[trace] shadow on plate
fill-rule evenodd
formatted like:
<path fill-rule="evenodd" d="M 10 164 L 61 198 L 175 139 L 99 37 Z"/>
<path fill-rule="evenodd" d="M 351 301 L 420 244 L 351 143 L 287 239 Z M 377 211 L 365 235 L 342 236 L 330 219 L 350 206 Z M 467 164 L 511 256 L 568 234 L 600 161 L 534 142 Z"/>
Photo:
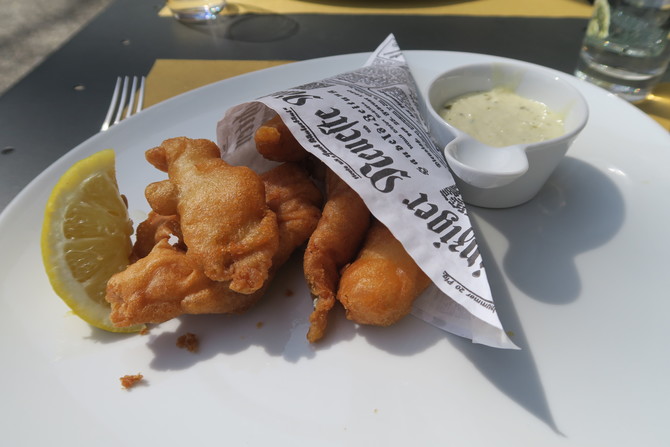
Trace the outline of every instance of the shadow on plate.
<path fill-rule="evenodd" d="M 238 315 L 185 315 L 177 319 L 179 325 L 173 330 L 163 330 L 160 326 L 155 328 L 158 335 L 149 334 L 148 346 L 155 354 L 150 366 L 159 370 L 177 370 L 186 368 L 220 355 L 232 355 L 246 350 L 254 346 L 262 347 L 270 356 L 283 356 L 287 361 L 296 362 L 303 358 L 310 358 L 314 356 L 314 351 L 305 338 L 311 303 L 307 297 L 302 274 L 301 263 L 295 257 L 280 270 L 265 296 L 255 306 L 245 313 Z M 198 352 L 194 354 L 176 348 L 176 338 L 188 332 L 195 334 L 200 342 Z"/>
<path fill-rule="evenodd" d="M 580 254 L 604 244 L 616 234 L 624 219 L 624 203 L 620 192 L 612 181 L 594 167 L 582 161 L 567 156 L 537 196 L 528 203 L 518 207 L 504 210 L 472 209 L 473 224 L 477 230 L 479 217 L 502 233 L 508 239 L 509 247 L 501 267 L 492 262 L 494 247 L 489 246 L 485 238 L 479 239 L 479 249 L 484 259 L 490 286 L 496 302 L 496 309 L 505 328 L 513 332 L 512 340 L 522 349 L 518 351 L 498 350 L 473 344 L 468 340 L 449 336 L 449 341 L 498 389 L 561 435 L 553 417 L 534 357 L 523 330 L 523 325 L 513 304 L 506 281 L 510 280 L 531 298 L 551 304 L 570 304 L 580 295 L 581 283 L 574 259 Z"/>
<path fill-rule="evenodd" d="M 163 330 L 159 327 L 155 328 L 156 335 L 149 334 L 147 344 L 154 354 L 151 367 L 158 370 L 182 370 L 220 355 L 233 355 L 254 347 L 260 347 L 271 356 L 281 356 L 287 361 L 295 363 L 301 360 L 314 358 L 318 353 L 354 339 L 358 334 L 367 338 L 370 343 L 393 354 L 406 356 L 422 351 L 444 337 L 444 333 L 428 326 L 410 316 L 391 328 L 361 328 L 345 318 L 344 310 L 337 304 L 331 313 L 326 337 L 316 344 L 310 344 L 306 339 L 312 305 L 303 275 L 301 262 L 294 258 L 282 270 L 263 300 L 245 314 L 237 315 L 186 315 L 179 318 L 177 327 L 173 330 Z M 176 338 L 188 332 L 198 335 L 200 343 L 199 351 L 195 354 L 180 350 L 176 347 Z"/>
<path fill-rule="evenodd" d="M 365 338 L 369 343 L 377 348 L 397 356 L 411 356 L 419 353 L 425 350 L 448 337 L 453 336 L 437 328 L 430 325 L 416 317 L 409 315 L 390 327 L 362 326 L 356 326 L 356 334 Z M 342 312 L 342 318 L 344 318 L 344 312 Z"/>
<path fill-rule="evenodd" d="M 481 240 L 478 245 L 485 263 L 487 275 L 496 304 L 496 310 L 503 325 L 510 335 L 513 342 L 522 349 L 518 350 L 505 350 L 474 344 L 469 340 L 455 336 L 448 338 L 452 345 L 464 355 L 496 388 L 547 425 L 557 434 L 562 435 L 553 417 L 534 357 L 526 338 L 523 327 L 513 303 L 503 275 L 499 267 L 494 263 L 485 261 L 493 259 L 491 251 L 485 240 Z"/>
<path fill-rule="evenodd" d="M 126 340 L 132 337 L 138 336 L 138 333 L 116 333 L 110 332 L 90 326 L 91 334 L 85 338 L 88 340 L 90 340 L 96 343 L 109 344 Z"/>
<path fill-rule="evenodd" d="M 581 281 L 575 262 L 577 256 L 605 244 L 618 232 L 625 216 L 623 197 L 615 184 L 604 174 L 589 164 L 571 157 L 566 157 L 536 197 L 524 205 L 504 210 L 472 209 L 473 215 L 484 220 L 497 229 L 510 242 L 503 264 L 505 274 L 518 288 L 530 297 L 539 301 L 552 304 L 568 304 L 576 299 L 581 293 Z"/>
<path fill-rule="evenodd" d="M 159 370 L 182 370 L 220 355 L 233 355 L 255 346 L 263 348 L 270 356 L 281 356 L 287 361 L 295 363 L 303 359 L 314 359 L 318 353 L 354 339 L 357 335 L 365 337 L 370 344 L 395 355 L 410 356 L 424 350 L 445 337 L 445 333 L 429 326 L 415 318 L 409 316 L 391 328 L 360 327 L 345 319 L 344 310 L 339 306 L 333 309 L 326 337 L 316 344 L 310 344 L 306 339 L 310 304 L 304 302 L 304 295 L 299 297 L 281 297 L 282 304 L 273 303 L 261 304 L 244 315 L 226 315 L 184 316 L 179 319 L 179 325 L 175 330 L 163 332 L 155 336 L 149 335 L 148 347 L 155 353 L 150 367 Z M 176 338 L 188 332 L 198 335 L 200 342 L 199 350 L 196 354 L 176 349 Z"/>
<path fill-rule="evenodd" d="M 153 353 L 151 367 L 158 370 L 182 370 L 220 355 L 233 355 L 254 347 L 261 347 L 268 355 L 282 357 L 287 361 L 295 363 L 301 360 L 314 358 L 320 352 L 352 340 L 358 335 L 365 337 L 371 344 L 394 355 L 409 356 L 421 352 L 444 338 L 445 333 L 412 317 L 407 317 L 397 324 L 387 328 L 361 327 L 346 319 L 344 311 L 338 302 L 331 313 L 327 333 L 321 341 L 312 345 L 306 340 L 312 304 L 303 275 L 302 264 L 296 256 L 283 268 L 263 299 L 246 313 L 239 315 L 185 315 L 176 319 L 176 328 L 168 323 L 150 328 L 146 343 Z M 195 334 L 200 343 L 198 352 L 194 354 L 176 347 L 177 338 L 188 332 Z M 115 334 L 96 334 L 93 339 L 112 340 Z"/>
<path fill-rule="evenodd" d="M 496 300 L 497 311 L 506 328 L 512 329 L 514 342 L 522 348 L 518 351 L 491 348 L 454 335 L 448 334 L 414 317 L 405 318 L 391 328 L 367 327 L 360 326 L 357 330 L 357 334 L 366 338 L 368 342 L 378 348 L 396 355 L 409 356 L 422 351 L 446 338 L 461 353 L 501 392 L 532 414 L 558 434 L 562 435 L 556 424 L 551 412 L 534 357 L 528 345 L 521 322 L 513 305 L 503 274 L 497 265 L 487 262 L 486 266 L 488 278 Z M 483 240 L 480 244 L 480 250 L 485 260 L 493 260 L 490 247 Z"/>

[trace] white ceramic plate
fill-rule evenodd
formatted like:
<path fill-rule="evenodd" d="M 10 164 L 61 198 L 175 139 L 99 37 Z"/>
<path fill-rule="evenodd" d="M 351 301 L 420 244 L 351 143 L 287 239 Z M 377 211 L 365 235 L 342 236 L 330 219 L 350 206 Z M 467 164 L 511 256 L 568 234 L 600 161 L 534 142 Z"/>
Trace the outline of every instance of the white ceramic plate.
<path fill-rule="evenodd" d="M 192 316 L 169 321 L 144 336 L 112 335 L 93 329 L 72 315 L 51 290 L 41 265 L 39 238 L 43 206 L 56 179 L 75 161 L 106 147 L 116 148 L 119 183 L 137 220 L 147 208 L 143 198 L 143 186 L 163 176 L 144 161 L 143 151 L 172 136 L 215 138 L 215 124 L 229 106 L 275 91 L 359 67 L 367 56 L 358 54 L 302 62 L 262 71 L 214 84 L 159 104 L 76 147 L 32 182 L 0 216 L 0 355 L 0 432 L 6 445 L 317 445 L 599 446 L 666 445 L 670 435 L 670 354 L 668 252 L 670 136 L 635 108 L 594 87 L 570 78 L 586 97 L 592 111 L 589 124 L 538 197 L 522 207 L 504 210 L 471 209 L 501 320 L 522 351 L 502 351 L 484 347 L 440 331 L 410 316 L 392 328 L 356 328 L 337 311 L 326 340 L 314 347 L 304 340 L 311 303 L 297 261 L 287 266 L 264 301 L 244 316 Z M 437 72 L 459 65 L 490 60 L 488 56 L 444 52 L 410 51 L 405 53 L 422 90 Z M 175 347 L 176 337 L 189 330 L 201 337 L 201 351 L 193 354 Z M 147 382 L 127 392 L 120 387 L 119 376 L 142 372 Z"/>

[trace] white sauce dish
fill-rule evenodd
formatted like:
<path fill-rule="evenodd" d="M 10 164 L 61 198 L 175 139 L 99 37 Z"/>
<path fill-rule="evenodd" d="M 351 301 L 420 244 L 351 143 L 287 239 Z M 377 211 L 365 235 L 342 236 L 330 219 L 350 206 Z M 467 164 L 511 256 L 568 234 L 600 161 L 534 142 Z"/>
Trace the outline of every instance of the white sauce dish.
<path fill-rule="evenodd" d="M 519 205 L 533 198 L 541 188 L 562 159 L 572 143 L 586 124 L 588 117 L 588 107 L 582 95 L 564 79 L 563 75 L 556 71 L 535 65 L 521 62 L 499 62 L 463 66 L 444 73 L 435 78 L 429 86 L 427 93 L 427 115 L 429 128 L 440 145 L 444 146 L 444 153 L 465 202 L 473 205 L 490 208 L 504 208 Z M 526 142 L 499 147 L 484 144 L 471 135 L 446 122 L 440 115 L 447 103 L 465 95 L 481 92 L 487 92 L 501 87 L 512 91 L 524 98 L 541 103 L 562 119 L 563 131 L 562 135 L 542 141 Z M 522 123 L 517 124 L 503 124 L 510 132 L 515 132 L 524 127 Z M 471 119 L 477 120 L 477 110 L 470 110 Z M 504 112 L 505 121 L 509 123 L 509 112 Z"/>

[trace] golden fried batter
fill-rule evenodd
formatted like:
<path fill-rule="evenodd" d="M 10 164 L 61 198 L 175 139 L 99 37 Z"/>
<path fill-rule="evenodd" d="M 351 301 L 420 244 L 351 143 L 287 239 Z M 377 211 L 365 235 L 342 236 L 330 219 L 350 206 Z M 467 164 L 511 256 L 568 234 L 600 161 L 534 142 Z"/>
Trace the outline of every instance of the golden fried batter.
<path fill-rule="evenodd" d="M 184 314 L 219 313 L 236 313 L 243 312 L 256 302 L 262 293 L 258 291 L 253 294 L 241 294 L 230 290 L 228 281 L 213 281 L 205 275 L 196 258 L 192 257 L 170 245 L 167 240 L 160 240 L 149 254 L 131 265 L 125 270 L 111 277 L 108 282 L 106 298 L 112 305 L 111 320 L 116 326 L 123 327 L 141 323 L 160 323 Z"/>
<path fill-rule="evenodd" d="M 135 234 L 136 240 L 133 246 L 130 261 L 133 262 L 148 255 L 157 242 L 163 239 L 169 239 L 173 234 L 177 239 L 177 247 L 185 251 L 186 247 L 182 239 L 178 216 L 174 215 L 163 216 L 158 214 L 154 211 L 151 211 L 146 220 L 140 223 L 137 228 Z"/>
<path fill-rule="evenodd" d="M 129 389 L 133 387 L 143 380 L 143 375 L 138 373 L 139 374 L 131 375 L 126 375 L 121 377 L 120 380 L 122 387 L 126 389 Z"/>
<path fill-rule="evenodd" d="M 375 221 L 371 226 L 357 259 L 343 270 L 336 298 L 345 306 L 347 318 L 361 324 L 388 326 L 396 322 L 409 313 L 415 299 L 431 282 L 406 251 L 402 245 L 382 223 Z"/>
<path fill-rule="evenodd" d="M 322 338 L 326 330 L 328 313 L 335 303 L 335 296 L 339 278 L 339 272 L 342 267 L 353 260 L 369 226 L 370 214 L 363 200 L 344 182 L 329 169 L 326 173 L 327 189 L 327 200 L 317 227 L 309 240 L 304 257 L 304 273 L 311 293 L 315 298 L 314 309 L 310 317 L 310 327 L 306 338 L 311 342 L 315 342 Z"/>
<path fill-rule="evenodd" d="M 279 248 L 275 257 L 275 263 L 282 264 L 286 261 L 295 248 L 304 242 L 314 231 L 321 216 L 322 195 L 310 179 L 307 172 L 296 164 L 290 163 L 285 163 L 261 175 L 265 185 L 267 205 L 276 213 L 280 232 L 280 239 Z"/>
<path fill-rule="evenodd" d="M 275 214 L 267 207 L 263 183 L 259 176 L 248 168 L 231 166 L 221 159 L 219 149 L 213 142 L 206 140 L 194 140 L 182 137 L 165 140 L 161 145 L 146 152 L 146 159 L 157 168 L 168 172 L 169 180 L 149 185 L 144 193 L 153 210 L 162 215 L 178 214 L 184 242 L 188 247 L 189 255 L 196 258 L 206 277 L 216 281 L 230 281 L 230 288 L 237 292 L 249 294 L 259 290 L 267 280 L 273 257 L 279 245 L 278 229 Z"/>
<path fill-rule="evenodd" d="M 111 320 L 119 327 L 142 323 L 160 323 L 185 313 L 193 314 L 212 313 L 239 313 L 245 311 L 259 300 L 269 285 L 269 280 L 253 294 L 242 294 L 229 289 L 229 281 L 215 281 L 206 276 L 200 263 L 200 257 L 191 256 L 190 245 L 186 252 L 168 244 L 168 235 L 154 246 L 150 253 L 111 278 L 107 285 L 107 299 L 112 305 Z M 320 215 L 320 193 L 305 171 L 295 165 L 280 165 L 263 175 L 268 205 L 276 213 L 279 224 L 279 248 L 274 255 L 270 272 L 270 278 L 298 246 L 305 242 L 315 227 Z"/>
<path fill-rule="evenodd" d="M 302 160 L 307 157 L 308 153 L 300 145 L 277 114 L 274 117 L 259 127 L 255 133 L 254 138 L 258 152 L 266 159 L 281 162 L 297 162 Z"/>

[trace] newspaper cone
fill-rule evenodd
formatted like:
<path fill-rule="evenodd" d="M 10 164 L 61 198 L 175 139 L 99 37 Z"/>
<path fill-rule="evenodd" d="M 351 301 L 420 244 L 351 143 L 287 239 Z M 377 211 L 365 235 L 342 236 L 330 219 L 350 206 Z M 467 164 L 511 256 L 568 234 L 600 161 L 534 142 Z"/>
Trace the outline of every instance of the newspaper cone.
<path fill-rule="evenodd" d="M 412 313 L 430 324 L 478 343 L 500 348 L 518 349 L 508 338 L 498 317 L 473 229 L 463 202 L 441 152 L 431 137 L 420 113 L 417 89 L 410 70 L 392 34 L 375 51 L 363 68 L 273 94 L 231 108 L 217 125 L 217 136 L 224 158 L 233 164 L 244 164 L 260 171 L 271 166 L 255 150 L 253 132 L 277 112 L 304 148 L 322 161 L 360 195 L 374 216 L 389 228 L 433 283 L 415 302 Z"/>

